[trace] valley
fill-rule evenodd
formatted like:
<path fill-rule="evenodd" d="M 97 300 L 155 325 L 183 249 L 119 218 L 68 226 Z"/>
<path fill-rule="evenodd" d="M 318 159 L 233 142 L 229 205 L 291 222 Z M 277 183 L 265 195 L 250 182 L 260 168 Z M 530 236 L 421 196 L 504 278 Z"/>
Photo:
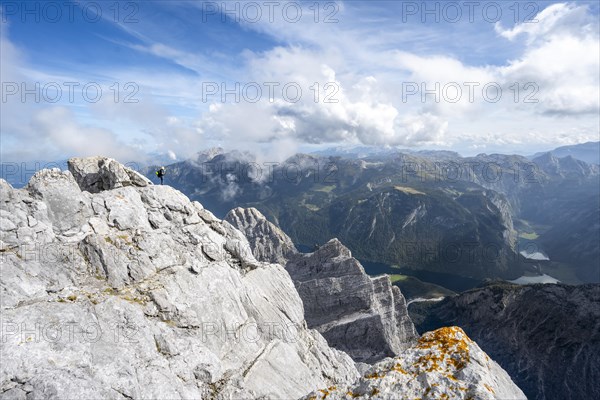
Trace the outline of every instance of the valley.
<path fill-rule="evenodd" d="M 476 287 L 486 280 L 502 279 L 511 280 L 547 275 L 564 283 L 600 282 L 599 250 L 596 244 L 600 229 L 597 224 L 586 222 L 598 220 L 599 167 L 570 157 L 558 158 L 550 153 L 541 154 L 531 160 L 521 156 L 496 154 L 462 157 L 456 153 L 438 152 L 365 151 L 360 153 L 326 154 L 298 154 L 281 163 L 271 163 L 268 176 L 262 168 L 259 180 L 248 170 L 259 161 L 252 153 L 213 149 L 190 160 L 169 166 L 170 184 L 212 209 L 220 217 L 236 206 L 255 207 L 289 235 L 298 248 L 310 251 L 335 236 L 348 246 L 372 276 L 384 273 L 392 275 L 401 274 L 415 278 L 415 286 L 426 284 L 438 285 L 453 292 L 459 292 Z"/>

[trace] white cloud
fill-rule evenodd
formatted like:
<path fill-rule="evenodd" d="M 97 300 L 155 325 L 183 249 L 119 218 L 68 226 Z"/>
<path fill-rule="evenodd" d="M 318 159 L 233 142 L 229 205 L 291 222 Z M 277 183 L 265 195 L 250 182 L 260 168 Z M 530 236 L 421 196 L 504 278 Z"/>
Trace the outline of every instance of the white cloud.
<path fill-rule="evenodd" d="M 202 131 L 234 143 L 239 140 L 264 142 L 327 143 L 339 142 L 381 145 L 423 146 L 428 145 L 449 146 L 464 141 L 465 126 L 484 142 L 495 141 L 499 146 L 552 141 L 564 128 L 550 114 L 581 120 L 578 114 L 598 112 L 598 43 L 596 30 L 585 7 L 557 4 L 540 11 L 537 24 L 517 24 L 514 28 L 505 30 L 498 24 L 495 28 L 502 38 L 513 40 L 520 34 L 528 35 L 528 39 L 521 56 L 502 65 L 469 65 L 454 57 L 442 54 L 420 55 L 397 49 L 377 52 L 370 49 L 389 46 L 388 38 L 371 36 L 363 41 L 358 34 L 359 29 L 350 30 L 338 25 L 332 26 L 326 41 L 323 24 L 306 31 L 306 22 L 291 25 L 281 21 L 262 25 L 257 28 L 280 38 L 281 27 L 285 24 L 284 37 L 300 38 L 309 45 L 280 46 L 262 53 L 246 52 L 244 76 L 248 82 L 298 82 L 304 91 L 302 100 L 294 104 L 285 103 L 279 93 L 271 103 L 267 98 L 257 103 L 221 104 L 215 102 L 199 121 Z M 401 96 L 402 82 L 424 83 L 428 89 L 454 82 L 462 86 L 463 93 L 459 102 L 446 101 L 444 96 L 438 104 L 429 97 L 425 103 L 418 94 L 404 103 Z M 316 82 L 322 87 L 326 82 L 334 82 L 338 90 L 335 103 L 314 102 L 309 87 Z M 539 87 L 538 104 L 523 104 L 524 96 L 531 92 L 521 89 L 519 102 L 515 103 L 511 86 L 516 82 L 523 84 L 534 81 Z M 498 83 L 504 92 L 500 103 L 486 102 L 481 93 L 481 87 L 488 83 Z M 478 82 L 474 101 L 470 100 L 465 82 Z M 352 44 L 341 44 L 331 32 L 343 32 Z M 524 128 L 523 120 L 533 121 L 537 129 Z M 585 118 L 580 124 L 594 127 L 593 119 Z M 503 126 L 504 132 L 495 131 L 498 126 Z M 598 134 L 596 129 L 587 136 Z M 359 70 L 370 71 L 364 75 Z"/>
<path fill-rule="evenodd" d="M 523 55 L 498 70 L 505 82 L 536 82 L 540 90 L 538 96 L 540 101 L 537 112 L 563 115 L 588 113 L 597 115 L 600 111 L 600 46 L 598 21 L 590 16 L 587 7 L 563 4 L 555 4 L 538 13 L 538 24 L 518 24 L 512 30 L 500 31 L 501 35 L 510 39 L 521 33 L 528 34 L 528 45 Z"/>
<path fill-rule="evenodd" d="M 427 113 L 419 115 L 408 116 L 402 119 L 400 128 L 406 132 L 405 136 L 403 136 L 404 140 L 401 144 L 406 146 L 423 145 L 444 145 L 444 137 L 448 128 L 448 122 L 434 115 Z"/>
<path fill-rule="evenodd" d="M 40 143 L 30 143 L 29 145 L 37 148 L 47 154 L 65 154 L 75 156 L 86 156 L 103 155 L 126 161 L 139 160 L 145 158 L 141 151 L 125 144 L 118 139 L 117 135 L 106 129 L 82 125 L 78 123 L 71 111 L 64 107 L 47 107 L 32 115 L 32 126 L 44 140 Z"/>
<path fill-rule="evenodd" d="M 338 15 L 343 24 L 316 24 L 306 19 L 296 25 L 281 21 L 243 26 L 271 35 L 283 44 L 263 52 L 246 50 L 235 59 L 239 61 L 235 66 L 219 65 L 219 59 L 187 51 L 165 37 L 155 43 L 147 36 L 135 35 L 144 44 L 126 45 L 131 49 L 172 61 L 185 68 L 186 72 L 165 72 L 148 68 L 121 68 L 117 65 L 91 74 L 122 82 L 135 82 L 139 87 L 139 103 L 126 105 L 105 97 L 97 104 L 75 104 L 67 108 L 44 104 L 3 103 L 3 110 L 9 110 L 2 122 L 2 136 L 34 143 L 48 143 L 56 154 L 102 152 L 126 158 L 143 152 L 160 152 L 172 158 L 187 158 L 203 148 L 219 144 L 226 147 L 263 149 L 260 144 L 270 143 L 272 150 L 282 154 L 295 151 L 299 145 L 342 142 L 356 144 L 418 146 L 455 146 L 464 143 L 469 146 L 522 146 L 597 137 L 600 93 L 598 23 L 585 6 L 562 3 L 548 6 L 537 15 L 538 23 L 520 24 L 507 28 L 495 24 L 499 42 L 511 40 L 520 53 L 512 59 L 488 65 L 471 64 L 463 58 L 445 52 L 442 44 L 438 43 L 437 52 L 419 54 L 404 49 L 401 43 L 413 33 L 396 25 L 360 24 L 357 14 L 341 3 Z M 459 102 L 422 100 L 419 94 L 403 102 L 402 82 L 425 83 L 429 89 L 452 82 L 499 83 L 504 91 L 502 101 L 493 104 L 483 101 L 480 88 L 473 103 L 464 92 Z M 240 84 L 274 82 L 280 84 L 273 99 L 269 99 L 265 87 L 259 102 L 222 102 L 218 96 L 207 103 L 202 97 L 202 82 L 212 81 L 232 87 L 236 79 Z M 48 80 L 85 78 L 59 76 L 31 65 L 7 38 L 2 26 L 2 79 L 25 80 L 25 76 Z M 537 104 L 514 103 L 510 86 L 515 82 L 535 82 L 539 87 Z M 291 82 L 301 85 L 303 95 L 297 103 L 289 103 L 282 97 L 281 86 Z M 324 101 L 326 82 L 337 89 L 331 104 Z M 317 83 L 320 100 L 315 102 L 312 88 Z M 431 41 L 444 40 L 433 34 Z M 74 135 L 71 141 L 64 132 Z"/>
<path fill-rule="evenodd" d="M 329 60 L 327 54 L 299 47 L 285 48 L 279 47 L 262 54 L 248 54 L 248 81 L 261 84 L 265 82 L 279 82 L 272 102 L 266 92 L 258 103 L 245 102 L 210 105 L 210 111 L 202 120 L 203 131 L 210 132 L 235 140 L 241 137 L 246 141 L 273 142 L 294 140 L 300 143 L 324 143 L 343 142 L 379 145 L 413 145 L 438 142 L 448 124 L 429 114 L 412 114 L 401 115 L 396 106 L 389 101 L 384 101 L 376 77 L 369 76 L 357 82 L 346 82 L 337 76 L 336 71 L 325 62 Z M 299 84 L 302 94 L 297 102 L 287 101 L 281 89 L 287 83 Z M 316 93 L 318 87 L 318 99 Z"/>
<path fill-rule="evenodd" d="M 521 22 L 517 24 L 511 29 L 504 29 L 499 21 L 495 25 L 495 30 L 502 36 L 512 41 L 522 34 L 527 36 L 527 41 L 530 45 L 538 40 L 546 40 L 550 37 L 565 34 L 570 35 L 574 34 L 584 36 L 594 31 L 594 21 L 589 12 L 587 6 L 578 6 L 574 4 L 562 3 L 559 3 L 550 5 L 538 13 L 532 21 Z"/>

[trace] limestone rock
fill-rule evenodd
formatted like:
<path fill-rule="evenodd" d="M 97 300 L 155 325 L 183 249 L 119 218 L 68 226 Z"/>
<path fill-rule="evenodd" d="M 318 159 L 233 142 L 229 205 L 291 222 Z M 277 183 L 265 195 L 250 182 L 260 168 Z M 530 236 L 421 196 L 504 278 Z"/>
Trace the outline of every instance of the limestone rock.
<path fill-rule="evenodd" d="M 288 259 L 299 253 L 290 238 L 280 229 L 275 225 L 269 222 L 260 211 L 254 208 L 241 208 L 239 207 L 232 210 L 226 215 L 225 219 L 235 227 L 241 230 L 246 236 L 252 248 L 254 256 L 261 261 L 277 263 L 285 265 Z"/>
<path fill-rule="evenodd" d="M 294 281 L 305 306 L 305 312 L 308 325 L 320 331 L 331 346 L 345 351 L 352 356 L 355 361 L 373 362 L 389 356 L 397 355 L 400 351 L 415 341 L 417 336 L 406 307 L 406 302 L 398 287 L 392 286 L 388 276 L 369 277 L 357 260 L 352 257 L 350 251 L 336 239 L 332 239 L 313 253 L 300 256 L 288 261 L 286 268 Z"/>
<path fill-rule="evenodd" d="M 68 161 L 68 166 L 69 170 L 82 190 L 92 193 L 97 193 L 101 191 L 127 186 L 132 186 L 143 187 L 152 185 L 152 182 L 141 174 L 123 165 L 112 159 L 104 157 L 92 157 L 88 158 L 73 158 Z"/>
<path fill-rule="evenodd" d="M 86 225 L 89 217 L 93 214 L 90 205 L 90 201 L 88 197 L 82 193 L 70 172 L 63 172 L 56 168 L 51 170 L 43 170 L 36 173 L 30 180 L 28 184 L 25 188 L 33 199 L 42 200 L 47 217 L 54 230 L 61 233 L 69 232 L 74 233 L 80 231 L 83 225 Z M 35 215 L 30 216 L 36 220 Z"/>
<path fill-rule="evenodd" d="M 326 339 L 331 346 L 346 352 L 357 362 L 374 362 L 386 357 L 395 355 L 416 340 L 417 336 L 406 307 L 406 302 L 399 288 L 392 286 L 388 276 L 370 278 L 357 260 L 353 258 L 349 249 L 336 239 L 332 239 L 313 253 L 305 254 L 298 253 L 287 235 L 269 221 L 256 209 L 235 208 L 226 216 L 226 220 L 245 233 L 248 238 L 253 254 L 261 261 L 285 261 L 286 269 L 294 281 L 297 290 L 303 302 L 306 319 L 309 327 L 317 329 Z"/>
<path fill-rule="evenodd" d="M 385 359 L 367 370 L 359 380 L 352 385 L 332 386 L 318 390 L 305 397 L 307 399 L 393 399 L 397 398 L 412 399 L 450 399 L 513 400 L 526 399 L 525 395 L 512 381 L 506 372 L 493 361 L 458 327 L 446 327 L 424 334 L 416 344 L 405 350 L 398 357 Z"/>
<path fill-rule="evenodd" d="M 24 189 L 15 189 L 0 179 L 0 231 L 2 266 L 0 281 L 2 336 L 0 343 L 0 398 L 90 398 L 137 399 L 160 398 L 178 399 L 203 398 L 298 398 L 319 387 L 353 381 L 359 374 L 349 355 L 331 348 L 318 332 L 307 328 L 301 300 L 288 273 L 279 265 L 257 261 L 248 250 L 249 245 L 243 234 L 169 186 L 144 185 L 128 175 L 126 167 L 103 158 L 70 160 L 73 173 L 50 170 L 39 171 Z"/>

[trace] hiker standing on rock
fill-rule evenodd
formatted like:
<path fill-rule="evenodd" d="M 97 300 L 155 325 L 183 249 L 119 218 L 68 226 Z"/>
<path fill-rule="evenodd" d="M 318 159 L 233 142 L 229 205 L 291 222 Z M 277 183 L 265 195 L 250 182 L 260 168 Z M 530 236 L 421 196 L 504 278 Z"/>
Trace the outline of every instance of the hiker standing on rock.
<path fill-rule="evenodd" d="M 166 170 L 164 166 L 161 166 L 159 170 L 156 171 L 156 174 L 160 179 L 161 186 L 163 183 L 163 177 L 165 176 L 166 172 Z"/>

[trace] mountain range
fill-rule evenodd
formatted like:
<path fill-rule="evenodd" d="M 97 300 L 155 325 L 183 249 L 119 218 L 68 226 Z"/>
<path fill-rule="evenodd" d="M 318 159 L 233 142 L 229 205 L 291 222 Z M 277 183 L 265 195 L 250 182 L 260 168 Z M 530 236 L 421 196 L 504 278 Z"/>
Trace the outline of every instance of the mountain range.
<path fill-rule="evenodd" d="M 281 163 L 259 161 L 254 154 L 213 149 L 199 154 L 197 158 L 168 166 L 168 183 L 205 205 L 222 218 L 233 207 L 254 207 L 287 233 L 298 248 L 310 249 L 337 236 L 367 267 L 372 263 L 387 265 L 385 272 L 407 274 L 422 278 L 423 274 L 440 285 L 448 275 L 470 282 L 472 288 L 485 279 L 514 279 L 525 274 L 538 273 L 544 267 L 568 283 L 600 282 L 599 224 L 600 178 L 599 167 L 569 156 L 561 158 L 546 153 L 532 160 L 517 155 L 483 154 L 473 157 L 462 157 L 452 152 L 434 152 L 404 153 L 388 150 L 371 153 L 359 149 L 343 156 L 298 154 Z M 550 262 L 541 265 L 523 257 L 522 250 L 536 248 L 550 256 Z"/>
<path fill-rule="evenodd" d="M 600 164 L 600 142 L 588 142 L 579 144 L 566 146 L 562 146 L 550 151 L 549 152 L 556 157 L 563 157 L 570 156 L 576 159 L 592 164 Z M 536 158 L 539 156 L 544 154 L 544 151 L 533 155 L 531 158 Z"/>

